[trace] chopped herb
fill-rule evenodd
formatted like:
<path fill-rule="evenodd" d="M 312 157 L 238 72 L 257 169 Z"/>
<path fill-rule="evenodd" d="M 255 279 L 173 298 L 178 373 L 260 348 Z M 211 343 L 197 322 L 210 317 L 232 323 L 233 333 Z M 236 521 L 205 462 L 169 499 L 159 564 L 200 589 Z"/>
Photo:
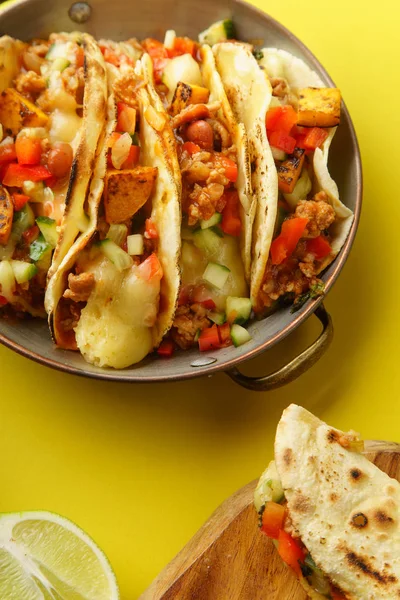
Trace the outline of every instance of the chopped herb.
<path fill-rule="evenodd" d="M 279 306 L 283 307 L 287 307 L 292 305 L 295 299 L 295 295 L 294 292 L 288 292 L 281 296 L 280 295 L 278 302 Z"/>
<path fill-rule="evenodd" d="M 31 260 L 35 262 L 39 261 L 43 257 L 44 253 L 52 247 L 46 241 L 42 234 L 30 245 L 29 255 Z"/>
<path fill-rule="evenodd" d="M 325 286 L 324 282 L 318 280 L 315 284 L 310 284 L 310 289 L 306 292 L 298 296 L 293 303 L 291 311 L 292 314 L 298 311 L 309 299 L 313 299 L 324 294 Z"/>
<path fill-rule="evenodd" d="M 264 56 L 263 52 L 260 50 L 255 50 L 254 49 L 253 54 L 256 59 L 257 60 L 261 60 Z"/>
<path fill-rule="evenodd" d="M 315 298 L 324 294 L 325 288 L 325 283 L 319 280 L 318 279 L 317 283 L 311 285 L 310 288 L 310 296 L 311 298 Z"/>

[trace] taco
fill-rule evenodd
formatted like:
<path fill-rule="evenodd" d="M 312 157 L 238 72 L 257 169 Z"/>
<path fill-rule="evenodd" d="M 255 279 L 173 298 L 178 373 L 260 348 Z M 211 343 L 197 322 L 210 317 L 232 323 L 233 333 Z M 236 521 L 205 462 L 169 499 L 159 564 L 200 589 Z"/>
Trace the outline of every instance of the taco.
<path fill-rule="evenodd" d="M 44 298 L 47 277 L 51 277 L 79 232 L 79 227 L 77 206 L 85 196 L 91 175 L 93 162 L 99 137 L 105 121 L 106 85 L 104 60 L 92 37 L 81 33 L 51 34 L 48 40 L 35 40 L 28 44 L 5 36 L 0 39 L 0 231 L 0 302 L 4 314 L 30 315 L 45 317 Z"/>
<path fill-rule="evenodd" d="M 180 217 L 177 187 L 163 144 L 161 133 L 167 121 L 166 113 L 155 111 L 150 102 L 143 75 L 143 68 L 140 61 L 132 67 L 141 53 L 131 44 L 118 45 L 112 42 L 102 41 L 100 47 L 107 64 L 109 90 L 107 122 L 99 147 L 87 202 L 88 227 L 72 246 L 49 284 L 46 296 L 50 323 L 55 341 L 59 347 L 79 350 L 88 362 L 101 367 L 125 368 L 141 360 L 157 346 L 171 325 L 179 288 L 179 270 L 178 265 L 180 245 L 179 228 Z"/>
<path fill-rule="evenodd" d="M 345 433 L 329 426 L 301 407 L 291 404 L 284 412 L 278 425 L 275 441 L 275 458 L 261 477 L 255 492 L 255 505 L 260 517 L 261 530 L 276 542 L 281 557 L 295 572 L 310 598 L 317 599 L 352 600 L 365 599 L 374 600 L 400 597 L 400 560 L 398 554 L 400 539 L 399 515 L 400 505 L 400 483 L 384 473 L 361 454 L 363 443 L 354 432 Z"/>
<path fill-rule="evenodd" d="M 340 120 L 341 94 L 337 88 L 326 88 L 316 73 L 301 60 L 282 50 L 266 47 L 258 53 L 259 63 L 272 86 L 272 99 L 266 117 L 268 139 L 277 169 L 279 195 L 258 196 L 260 225 L 273 204 L 278 206 L 274 230 L 267 226 L 269 239 L 258 245 L 260 230 L 255 230 L 255 247 L 261 250 L 253 255 L 254 265 L 252 281 L 252 293 L 255 311 L 260 314 L 275 308 L 278 302 L 294 302 L 294 309 L 300 308 L 306 300 L 323 294 L 324 284 L 319 278 L 320 273 L 334 260 L 345 242 L 353 220 L 353 212 L 340 201 L 337 185 L 330 176 L 327 165 L 330 145 Z"/>
<path fill-rule="evenodd" d="M 154 107 L 158 103 L 165 106 L 170 118 L 170 129 L 165 130 L 164 141 L 178 186 L 181 190 L 182 222 L 181 287 L 178 304 L 170 336 L 181 349 L 188 349 L 198 342 L 201 350 L 220 347 L 233 342 L 238 345 L 251 338 L 240 325 L 249 319 L 251 311 L 249 288 L 251 265 L 251 238 L 255 207 L 251 188 L 250 165 L 247 137 L 243 123 L 238 122 L 233 113 L 217 70 L 211 48 L 206 44 L 200 46 L 188 38 L 177 38 L 174 31 L 167 31 L 164 44 L 152 39 L 143 40 L 142 46 L 152 60 L 146 59 L 150 93 Z M 234 328 L 231 339 L 231 324 Z"/>

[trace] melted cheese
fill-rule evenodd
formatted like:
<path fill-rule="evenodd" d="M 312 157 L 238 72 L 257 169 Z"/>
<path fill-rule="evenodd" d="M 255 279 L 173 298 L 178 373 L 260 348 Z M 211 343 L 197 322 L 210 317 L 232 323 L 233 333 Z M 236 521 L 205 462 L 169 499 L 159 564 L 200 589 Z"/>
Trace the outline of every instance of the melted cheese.
<path fill-rule="evenodd" d="M 90 363 L 102 367 L 125 368 L 142 360 L 153 348 L 152 329 L 157 316 L 160 287 L 159 282 L 151 283 L 139 277 L 136 265 L 121 274 L 107 258 L 97 257 L 84 271 L 94 273 L 96 285 L 85 307 L 82 311 L 78 324 L 75 329 L 77 345 L 85 359 Z"/>

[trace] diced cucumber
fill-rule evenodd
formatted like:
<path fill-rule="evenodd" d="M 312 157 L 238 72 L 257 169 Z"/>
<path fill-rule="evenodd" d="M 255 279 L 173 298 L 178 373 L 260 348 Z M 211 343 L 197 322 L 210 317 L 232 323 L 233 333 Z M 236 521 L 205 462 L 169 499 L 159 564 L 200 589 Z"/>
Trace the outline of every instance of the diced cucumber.
<path fill-rule="evenodd" d="M 207 229 L 201 229 L 194 232 L 193 239 L 195 246 L 204 252 L 207 257 L 210 257 L 219 253 L 221 246 L 223 242 L 219 236 L 209 228 Z"/>
<path fill-rule="evenodd" d="M 162 77 L 162 81 L 168 88 L 169 92 L 167 97 L 169 102 L 171 101 L 177 85 L 181 81 L 185 83 L 201 86 L 203 85 L 199 64 L 195 60 L 190 54 L 183 54 L 172 59 L 168 62 L 164 69 Z"/>
<path fill-rule="evenodd" d="M 240 346 L 244 344 L 252 339 L 250 334 L 249 333 L 245 328 L 240 325 L 236 324 L 234 324 L 231 328 L 231 336 L 234 346 L 236 347 Z"/>
<path fill-rule="evenodd" d="M 30 245 L 30 249 L 29 254 L 31 260 L 35 262 L 37 267 L 42 270 L 48 270 L 50 265 L 52 252 L 53 248 L 44 238 L 43 234 L 40 234 L 38 238 Z"/>
<path fill-rule="evenodd" d="M 318 568 L 315 562 L 310 554 L 308 553 L 304 560 L 304 564 L 301 565 L 302 574 L 308 582 L 312 589 L 319 594 L 328 598 L 330 597 L 331 587 L 330 583 L 328 579 L 324 574 L 322 570 Z"/>
<path fill-rule="evenodd" d="M 201 332 L 201 331 L 199 328 L 196 332 L 194 339 L 195 342 L 197 342 L 200 336 Z"/>
<path fill-rule="evenodd" d="M 229 323 L 235 323 L 241 325 L 248 321 L 250 317 L 251 312 L 252 308 L 251 300 L 247 298 L 228 296 L 226 302 L 226 309 L 227 319 Z"/>
<path fill-rule="evenodd" d="M 284 151 L 276 147 L 272 146 L 271 145 L 271 150 L 274 160 L 281 161 L 286 160 L 287 156 L 287 153 Z"/>
<path fill-rule="evenodd" d="M 0 294 L 9 302 L 13 302 L 13 294 L 15 290 L 16 284 L 14 272 L 9 261 L 3 259 L 0 263 Z"/>
<path fill-rule="evenodd" d="M 222 289 L 224 286 L 228 278 L 231 271 L 226 267 L 217 263 L 209 262 L 203 274 L 203 279 L 213 286 L 218 289 Z"/>
<path fill-rule="evenodd" d="M 219 224 L 222 220 L 222 214 L 216 212 L 210 219 L 206 220 L 201 220 L 200 223 L 201 229 L 207 229 L 214 226 Z"/>
<path fill-rule="evenodd" d="M 276 467 L 276 462 L 272 460 L 261 476 L 254 493 L 254 502 L 257 512 L 260 512 L 261 508 L 269 501 L 279 503 L 284 500 L 284 492 L 282 486 Z"/>
<path fill-rule="evenodd" d="M 21 210 L 14 213 L 12 232 L 19 238 L 22 234 L 26 230 L 34 225 L 35 221 L 35 216 L 32 209 L 29 205 L 30 204 L 26 204 Z"/>
<path fill-rule="evenodd" d="M 45 57 L 46 60 L 53 61 L 56 59 L 60 58 L 64 58 L 67 53 L 66 43 L 55 43 L 50 46 L 50 47 Z"/>
<path fill-rule="evenodd" d="M 57 57 L 52 63 L 51 70 L 61 72 L 65 69 L 71 64 L 69 60 L 65 59 L 67 58 Z"/>
<path fill-rule="evenodd" d="M 134 234 L 127 237 L 127 244 L 128 254 L 136 256 L 143 254 L 144 250 L 144 242 L 143 235 L 139 234 Z"/>
<path fill-rule="evenodd" d="M 118 271 L 122 271 L 129 268 L 133 265 L 133 261 L 132 257 L 118 246 L 113 241 L 109 239 L 105 239 L 98 243 L 99 247 L 105 256 L 114 264 Z"/>
<path fill-rule="evenodd" d="M 269 106 L 269 108 L 277 107 L 281 107 L 283 105 L 277 96 L 272 96 Z"/>
<path fill-rule="evenodd" d="M 286 201 L 287 201 L 291 208 L 295 209 L 299 201 L 307 199 L 307 197 L 312 187 L 312 183 L 308 173 L 307 168 L 303 167 L 302 172 L 294 188 L 292 193 L 288 194 L 283 194 Z"/>
<path fill-rule="evenodd" d="M 215 323 L 215 324 L 220 325 L 224 324 L 226 320 L 226 316 L 225 313 L 212 312 L 208 314 L 208 318 Z"/>
<path fill-rule="evenodd" d="M 6 245 L 0 245 L 0 261 L 5 260 L 10 260 L 15 250 L 16 245 L 19 240 L 20 235 L 16 235 L 12 232 L 10 236 Z"/>
<path fill-rule="evenodd" d="M 173 30 L 167 30 L 165 34 L 164 43 L 165 48 L 169 49 L 173 49 L 175 41 L 176 36 L 176 32 Z"/>
<path fill-rule="evenodd" d="M 58 240 L 59 235 L 57 231 L 57 225 L 55 220 L 45 216 L 37 217 L 36 222 L 47 243 L 51 245 L 53 249 L 56 247 Z"/>
<path fill-rule="evenodd" d="M 44 195 L 44 191 L 45 187 L 43 181 L 35 182 L 27 180 L 23 184 L 22 188 L 24 194 L 29 196 L 31 202 L 43 202 L 45 199 Z"/>
<path fill-rule="evenodd" d="M 35 264 L 17 260 L 11 260 L 10 263 L 13 270 L 16 281 L 20 284 L 28 281 L 35 276 L 38 270 Z"/>
<path fill-rule="evenodd" d="M 235 39 L 236 35 L 235 27 L 231 19 L 226 19 L 214 23 L 208 28 L 199 34 L 199 42 L 203 44 L 207 44 L 212 45 L 224 41 L 228 39 Z"/>
<path fill-rule="evenodd" d="M 184 241 L 182 245 L 181 260 L 183 266 L 189 267 L 196 266 L 201 262 L 202 258 L 201 254 L 197 248 L 193 244 Z"/>
<path fill-rule="evenodd" d="M 119 246 L 121 247 L 125 241 L 127 237 L 128 227 L 124 224 L 118 224 L 112 223 L 109 228 L 107 234 L 107 238 L 110 239 Z"/>

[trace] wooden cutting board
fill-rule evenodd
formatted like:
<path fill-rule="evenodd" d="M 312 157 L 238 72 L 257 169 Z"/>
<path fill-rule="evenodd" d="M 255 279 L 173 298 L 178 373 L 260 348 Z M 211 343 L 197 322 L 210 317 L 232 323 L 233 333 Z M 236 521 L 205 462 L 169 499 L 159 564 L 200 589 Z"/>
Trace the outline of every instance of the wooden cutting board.
<path fill-rule="evenodd" d="M 259 532 L 257 524 L 257 515 L 253 505 L 253 494 L 257 481 L 253 481 L 238 491 L 224 502 L 183 549 L 159 575 L 138 600 L 306 600 L 307 596 L 291 570 L 282 562 L 270 540 Z M 400 444 L 375 441 L 367 441 L 365 455 L 382 470 L 400 481 Z"/>

